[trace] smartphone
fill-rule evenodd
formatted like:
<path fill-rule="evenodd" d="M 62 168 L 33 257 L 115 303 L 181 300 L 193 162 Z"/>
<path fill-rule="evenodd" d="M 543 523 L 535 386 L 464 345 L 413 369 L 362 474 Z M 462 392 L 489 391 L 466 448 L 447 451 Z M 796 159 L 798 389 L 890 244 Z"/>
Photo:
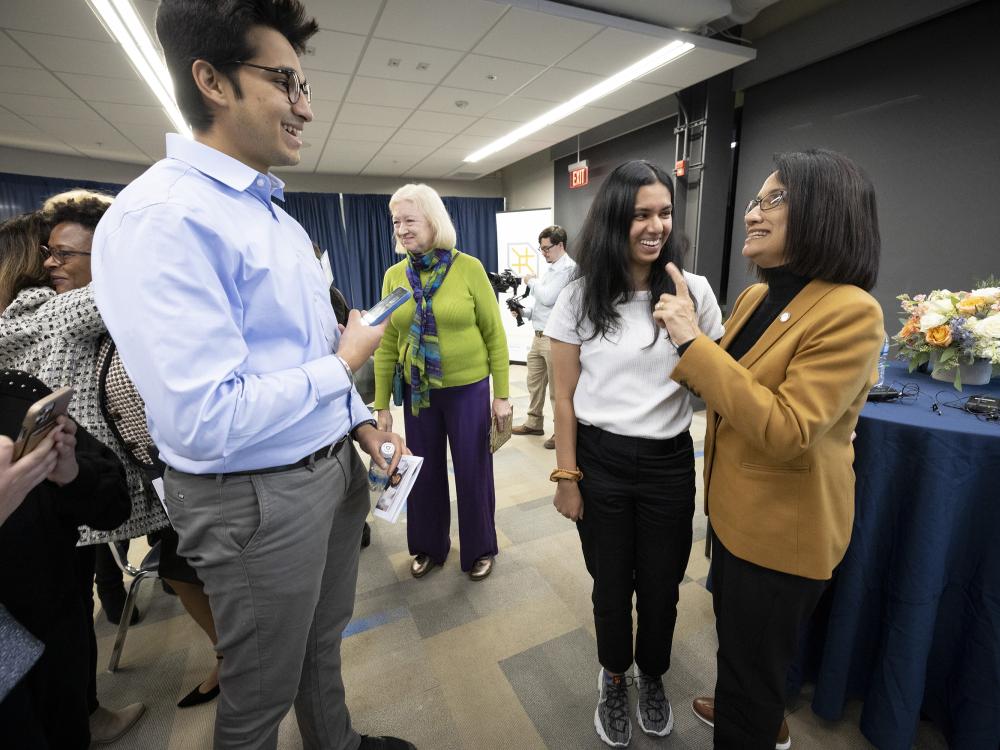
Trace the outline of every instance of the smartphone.
<path fill-rule="evenodd" d="M 389 316 L 392 312 L 409 299 L 411 295 L 410 291 L 403 287 L 398 287 L 370 309 L 362 314 L 362 321 L 367 325 L 378 325 Z"/>
<path fill-rule="evenodd" d="M 23 421 L 21 430 L 14 445 L 13 454 L 13 461 L 18 460 L 36 447 L 56 425 L 57 416 L 68 414 L 68 407 L 75 393 L 73 387 L 65 386 L 34 403 L 28 410 Z"/>

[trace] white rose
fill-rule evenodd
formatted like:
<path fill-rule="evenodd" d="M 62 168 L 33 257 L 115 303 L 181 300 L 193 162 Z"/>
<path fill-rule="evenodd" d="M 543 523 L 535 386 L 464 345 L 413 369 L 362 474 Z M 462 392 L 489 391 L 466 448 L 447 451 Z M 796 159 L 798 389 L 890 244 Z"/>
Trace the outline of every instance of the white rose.
<path fill-rule="evenodd" d="M 932 328 L 945 324 L 947 319 L 944 315 L 936 312 L 929 312 L 920 317 L 920 331 L 925 333 Z"/>
<path fill-rule="evenodd" d="M 975 325 L 975 331 L 978 335 L 996 339 L 1000 339 L 1000 313 L 977 321 Z"/>
<path fill-rule="evenodd" d="M 928 300 L 925 304 L 927 310 L 931 313 L 938 313 L 942 315 L 947 315 L 954 314 L 955 310 L 954 304 L 950 298 L 946 298 L 944 299 L 936 299 Z"/>
<path fill-rule="evenodd" d="M 972 294 L 994 300 L 1000 298 L 1000 287 L 993 287 L 991 288 L 984 288 L 973 290 Z"/>

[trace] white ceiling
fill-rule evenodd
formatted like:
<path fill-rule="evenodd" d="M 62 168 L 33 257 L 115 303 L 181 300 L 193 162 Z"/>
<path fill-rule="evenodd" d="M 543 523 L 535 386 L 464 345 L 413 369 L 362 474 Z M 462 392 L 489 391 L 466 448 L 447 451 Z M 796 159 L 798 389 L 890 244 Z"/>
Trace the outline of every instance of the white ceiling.
<path fill-rule="evenodd" d="M 542 0 L 305 0 L 321 26 L 302 61 L 313 90 L 314 121 L 306 127 L 302 162 L 290 171 L 360 175 L 474 179 L 753 58 L 753 50 L 630 20 Z M 151 163 L 163 156 L 164 133 L 173 129 L 161 108 L 84 0 L 4 0 L 0 24 L 0 145 L 135 163 Z M 463 157 L 679 37 L 698 45 L 691 52 L 558 123 L 476 164 L 464 163 Z M 660 21 L 672 23 L 667 7 L 676 9 L 675 26 L 698 27 L 727 13 L 731 4 L 724 0 L 656 0 Z M 132 0 L 151 29 L 157 0 Z M 605 10 L 619 11 L 620 0 L 606 0 Z"/>

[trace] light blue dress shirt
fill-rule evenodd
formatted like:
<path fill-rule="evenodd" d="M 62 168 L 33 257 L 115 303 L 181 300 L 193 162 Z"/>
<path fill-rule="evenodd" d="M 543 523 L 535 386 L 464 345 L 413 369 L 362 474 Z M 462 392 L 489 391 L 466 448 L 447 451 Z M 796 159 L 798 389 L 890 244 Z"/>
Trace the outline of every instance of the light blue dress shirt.
<path fill-rule="evenodd" d="M 177 470 L 196 474 L 268 468 L 293 463 L 346 435 L 353 426 L 371 418 L 336 352 L 340 334 L 329 298 L 328 285 L 305 230 L 270 199 L 283 197 L 283 183 L 203 144 L 171 134 L 167 136 L 167 155 L 122 191 L 96 229 L 91 253 L 96 304 L 146 405 L 150 433 L 167 465 Z"/>

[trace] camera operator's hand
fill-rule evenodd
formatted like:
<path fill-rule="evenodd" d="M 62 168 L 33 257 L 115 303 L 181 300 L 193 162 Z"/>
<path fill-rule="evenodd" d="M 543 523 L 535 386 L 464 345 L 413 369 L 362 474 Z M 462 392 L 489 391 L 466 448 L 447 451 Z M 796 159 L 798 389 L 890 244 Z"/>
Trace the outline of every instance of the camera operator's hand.
<path fill-rule="evenodd" d="M 526 270 L 521 276 L 522 283 L 526 285 L 532 280 L 536 278 L 536 274 L 530 270 Z"/>
<path fill-rule="evenodd" d="M 389 409 L 381 409 L 376 411 L 376 421 L 379 430 L 386 432 L 392 432 L 393 420 Z"/>
<path fill-rule="evenodd" d="M 511 308 L 508 308 L 511 315 L 515 320 L 517 320 L 519 316 L 519 311 L 515 309 Z"/>
<path fill-rule="evenodd" d="M 553 504 L 558 512 L 571 521 L 578 521 L 583 518 L 584 510 L 582 496 L 577 482 L 569 480 L 562 479 L 558 482 Z"/>
<path fill-rule="evenodd" d="M 79 467 L 76 460 L 76 450 L 77 440 L 75 436 L 78 427 L 74 421 L 65 416 L 58 416 L 57 421 L 57 428 L 53 431 L 57 461 L 55 468 L 50 472 L 47 478 L 51 481 L 61 486 L 68 484 L 77 478 L 79 471 Z"/>
<path fill-rule="evenodd" d="M 339 345 L 336 353 L 346 361 L 353 372 L 357 372 L 370 358 L 380 343 L 388 321 L 383 321 L 380 325 L 371 326 L 367 325 L 362 321 L 360 312 L 356 309 L 350 311 L 347 324 L 341 335 Z"/>

